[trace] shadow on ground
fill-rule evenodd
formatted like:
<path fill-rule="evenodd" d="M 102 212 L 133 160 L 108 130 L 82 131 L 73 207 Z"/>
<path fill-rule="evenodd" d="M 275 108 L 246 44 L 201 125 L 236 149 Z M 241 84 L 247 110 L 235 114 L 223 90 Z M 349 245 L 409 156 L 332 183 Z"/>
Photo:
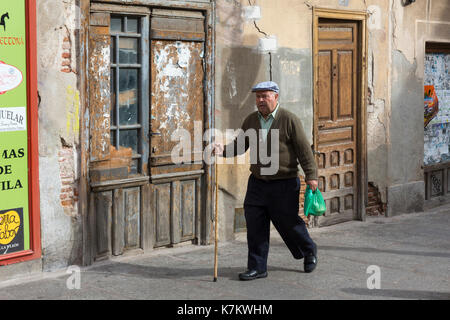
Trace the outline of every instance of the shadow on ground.
<path fill-rule="evenodd" d="M 214 272 L 213 268 L 192 268 L 148 266 L 125 263 L 115 263 L 111 265 L 95 267 L 89 269 L 89 273 L 97 273 L 115 275 L 122 275 L 139 277 L 147 279 L 192 279 L 198 281 L 204 281 L 208 282 L 207 277 L 210 274 L 212 281 Z M 245 271 L 245 267 L 219 267 L 218 273 L 220 278 L 227 278 L 233 281 L 240 281 L 238 278 L 238 274 Z M 269 267 L 269 272 L 274 271 L 278 271 L 300 273 L 305 273 L 301 268 L 295 269 L 291 268 L 287 268 L 272 266 L 274 267 Z"/>
<path fill-rule="evenodd" d="M 422 299 L 429 300 L 450 300 L 450 292 L 438 292 L 415 290 L 386 289 L 375 289 L 349 288 L 345 288 L 340 290 L 348 294 L 352 294 L 366 296 L 376 296 L 386 298 L 412 299 L 418 300 Z"/>
<path fill-rule="evenodd" d="M 357 251 L 365 253 L 385 253 L 399 255 L 421 256 L 430 257 L 450 258 L 450 253 L 438 252 L 414 251 L 397 250 L 381 249 L 366 247 L 345 247 L 335 246 L 319 245 L 318 248 L 320 253 L 320 250 L 331 251 L 337 250 L 338 251 Z"/>

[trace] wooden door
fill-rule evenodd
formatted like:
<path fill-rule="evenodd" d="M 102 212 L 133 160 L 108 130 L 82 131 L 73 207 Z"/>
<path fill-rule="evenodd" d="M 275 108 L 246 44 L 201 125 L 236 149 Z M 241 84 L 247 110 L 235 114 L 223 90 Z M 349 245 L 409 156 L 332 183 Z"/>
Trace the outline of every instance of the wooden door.
<path fill-rule="evenodd" d="M 357 174 L 357 160 L 358 126 L 357 122 L 358 98 L 358 51 L 358 22 L 329 20 L 319 20 L 317 39 L 318 56 L 316 62 L 317 81 L 315 89 L 318 90 L 315 111 L 315 146 L 316 158 L 319 170 L 319 187 L 323 194 L 327 204 L 327 212 L 318 221 L 319 226 L 328 225 L 353 219 L 357 209 Z"/>
<path fill-rule="evenodd" d="M 203 171 L 203 164 L 201 156 L 202 146 L 204 104 L 204 60 L 204 18 L 202 13 L 185 11 L 154 9 L 152 13 L 150 39 L 151 37 L 151 53 L 150 57 L 151 73 L 150 144 L 150 176 L 152 184 L 152 199 L 151 203 L 155 224 L 155 247 L 171 245 L 181 242 L 194 240 L 197 238 L 201 182 Z M 178 128 L 187 131 L 191 144 L 189 159 L 181 163 L 175 163 L 171 151 L 181 143 L 173 135 Z"/>

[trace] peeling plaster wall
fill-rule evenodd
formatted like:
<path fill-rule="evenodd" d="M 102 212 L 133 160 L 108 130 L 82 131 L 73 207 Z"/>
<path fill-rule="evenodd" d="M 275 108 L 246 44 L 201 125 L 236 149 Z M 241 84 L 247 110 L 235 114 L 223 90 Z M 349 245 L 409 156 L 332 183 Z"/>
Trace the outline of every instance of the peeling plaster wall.
<path fill-rule="evenodd" d="M 423 210 L 424 193 L 423 172 L 423 70 L 425 41 L 450 41 L 450 19 L 448 15 L 450 4 L 449 0 L 430 0 L 418 1 L 408 6 L 403 6 L 401 0 L 350 0 L 344 5 L 345 1 L 333 0 L 283 1 L 256 0 L 256 5 L 261 7 L 262 19 L 256 22 L 261 30 L 277 37 L 279 49 L 273 56 L 273 79 L 281 86 L 280 101 L 283 106 L 298 114 L 302 120 L 308 135 L 312 139 L 313 112 L 312 93 L 312 7 L 346 10 L 368 11 L 368 45 L 367 154 L 368 179 L 378 188 L 383 203 L 389 202 L 388 214 Z M 269 78 L 268 56 L 257 52 L 258 38 L 263 37 L 250 22 L 244 21 L 241 15 L 242 7 L 249 5 L 247 0 L 216 0 L 216 124 L 219 129 L 238 128 L 246 115 L 255 110 L 253 96 L 250 92 L 251 85 Z M 248 164 L 221 167 L 219 178 L 221 190 L 226 193 L 223 198 L 231 199 L 235 208 L 242 207 L 247 184 Z"/>
<path fill-rule="evenodd" d="M 38 54 L 37 61 L 39 102 L 39 152 L 41 233 L 43 264 L 43 270 L 50 270 L 78 263 L 81 256 L 81 239 L 82 235 L 81 222 L 78 215 L 77 200 L 79 137 L 79 124 L 80 96 L 77 89 L 76 40 L 79 17 L 79 10 L 75 0 L 56 1 L 52 0 L 37 0 L 37 20 Z"/>
<path fill-rule="evenodd" d="M 389 97 L 390 91 L 389 85 L 390 65 L 389 43 L 390 39 L 389 1 L 367 1 L 367 11 L 369 15 L 367 23 L 368 33 L 368 76 L 367 123 L 367 150 L 368 172 L 368 181 L 373 183 L 379 190 L 382 202 L 386 204 L 386 191 L 388 184 L 387 178 L 388 174 L 387 170 L 388 162 L 387 156 L 389 139 L 388 124 L 390 105 L 390 101 Z"/>
<path fill-rule="evenodd" d="M 423 168 L 424 146 L 423 113 L 423 98 L 425 47 L 427 41 L 450 42 L 450 15 L 450 3 L 446 0 L 434 0 L 418 1 L 408 6 L 403 7 L 399 1 L 390 0 L 391 10 L 390 14 L 392 35 L 391 54 L 391 76 L 390 80 L 392 104 L 388 128 L 389 136 L 388 143 L 388 215 L 406 212 L 422 211 L 424 203 L 424 185 Z"/>
<path fill-rule="evenodd" d="M 255 3 L 261 7 L 262 19 L 257 22 L 258 27 L 266 33 L 277 37 L 279 47 L 272 60 L 273 78 L 280 86 L 280 104 L 296 114 L 301 118 L 307 135 L 312 143 L 313 117 L 312 15 L 312 6 L 342 10 L 371 11 L 369 22 L 369 85 L 370 89 L 368 105 L 368 177 L 380 190 L 383 202 L 386 202 L 387 174 L 387 162 L 388 122 L 390 103 L 388 96 L 390 88 L 388 84 L 389 72 L 389 1 L 359 0 L 349 1 L 348 6 L 339 5 L 339 1 L 319 0 L 302 1 L 286 0 L 279 1 L 259 0 Z M 258 39 L 263 36 L 256 29 L 253 23 L 243 20 L 241 13 L 242 7 L 248 5 L 248 0 L 216 0 L 216 124 L 219 129 L 238 128 L 247 114 L 255 110 L 254 95 L 249 91 L 256 82 L 269 80 L 269 54 L 261 54 L 257 51 Z M 223 193 L 220 198 L 232 203 L 231 207 L 242 208 L 249 174 L 248 165 L 238 165 L 224 165 L 220 167 L 219 178 L 220 189 Z M 228 208 L 226 212 L 220 212 L 226 222 L 225 215 L 234 215 L 228 204 L 222 204 L 222 208 Z M 231 237 L 228 233 L 220 236 Z"/>
<path fill-rule="evenodd" d="M 216 123 L 218 130 L 237 129 L 248 114 L 256 110 L 254 96 L 251 92 L 251 88 L 258 82 L 269 80 L 270 76 L 269 70 L 270 58 L 268 54 L 262 54 L 257 51 L 258 40 L 262 35 L 256 29 L 253 24 L 243 20 L 241 13 L 242 7 L 248 5 L 248 1 L 226 0 L 218 0 L 216 4 Z M 273 1 L 257 1 L 262 8 L 263 19 L 257 22 L 260 29 L 269 34 L 277 36 L 279 49 L 272 56 L 273 81 L 277 82 L 280 86 L 280 105 L 298 115 L 302 119 L 306 132 L 312 144 L 312 62 L 311 43 L 305 39 L 311 39 L 311 31 L 309 25 L 311 21 L 311 11 L 304 3 L 296 1 L 287 1 L 281 6 Z M 249 162 L 246 164 L 220 165 L 219 177 L 221 208 L 221 220 L 233 224 L 234 208 L 242 208 L 249 175 Z M 224 226 L 221 230 L 221 238 L 229 239 L 233 237 L 232 229 Z M 286 25 L 290 26 L 291 33 L 286 32 Z M 283 15 L 283 24 L 278 22 Z"/>
<path fill-rule="evenodd" d="M 392 106 L 390 124 L 390 143 L 388 155 L 388 171 L 389 175 L 388 200 L 388 214 L 391 215 L 399 213 L 421 211 L 423 206 L 425 188 L 424 187 L 422 166 L 423 162 L 423 86 L 421 81 L 414 75 L 418 64 L 409 62 L 405 56 L 399 51 L 393 51 L 392 98 Z"/>

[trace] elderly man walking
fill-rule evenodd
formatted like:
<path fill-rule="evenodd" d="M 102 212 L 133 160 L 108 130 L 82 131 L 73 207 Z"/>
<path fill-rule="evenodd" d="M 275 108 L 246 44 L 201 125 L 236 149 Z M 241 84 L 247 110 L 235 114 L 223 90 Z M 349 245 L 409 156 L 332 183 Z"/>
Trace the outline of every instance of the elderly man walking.
<path fill-rule="evenodd" d="M 247 271 L 238 275 L 241 280 L 250 280 L 267 277 L 267 261 L 269 249 L 270 225 L 271 220 L 295 259 L 304 259 L 304 271 L 308 273 L 313 271 L 317 264 L 317 246 L 310 237 L 304 222 L 299 216 L 299 201 L 300 181 L 298 177 L 298 164 L 300 164 L 306 176 L 306 182 L 314 192 L 317 187 L 317 168 L 312 151 L 303 129 L 300 119 L 294 114 L 284 109 L 278 104 L 279 88 L 275 82 L 270 81 L 257 84 L 252 90 L 256 95 L 256 105 L 258 110 L 250 114 L 243 122 L 241 134 L 245 136 L 238 137 L 231 143 L 225 146 L 218 144 L 214 144 L 214 153 L 226 157 L 232 157 L 244 152 L 248 149 L 257 148 L 257 160 L 251 163 L 248 185 L 244 203 L 244 207 L 247 230 L 248 256 Z M 272 165 L 261 159 L 260 151 L 262 147 L 277 160 L 275 173 L 267 175 L 267 168 Z M 247 130 L 253 130 L 257 132 L 257 143 L 251 144 Z M 238 142 L 245 139 L 245 148 L 238 148 Z M 275 142 L 278 150 L 271 150 L 272 143 Z M 275 158 L 271 152 L 278 152 Z M 277 137 L 279 141 L 272 141 Z"/>

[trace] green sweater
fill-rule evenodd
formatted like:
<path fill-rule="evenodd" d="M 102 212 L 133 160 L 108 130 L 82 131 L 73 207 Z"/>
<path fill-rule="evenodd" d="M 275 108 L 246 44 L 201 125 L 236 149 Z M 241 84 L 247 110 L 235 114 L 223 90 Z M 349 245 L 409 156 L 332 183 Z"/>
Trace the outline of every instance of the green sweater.
<path fill-rule="evenodd" d="M 305 135 L 301 121 L 296 115 L 280 107 L 279 107 L 272 124 L 265 142 L 261 136 L 261 125 L 258 116 L 258 111 L 251 113 L 244 121 L 241 128 L 242 130 L 238 135 L 234 141 L 224 147 L 223 157 L 232 157 L 243 154 L 250 148 L 250 170 L 255 177 L 261 179 L 269 180 L 293 178 L 298 176 L 298 164 L 300 164 L 306 176 L 306 180 L 317 180 L 317 168 L 311 147 Z M 279 138 L 278 151 L 276 142 L 277 132 Z"/>

